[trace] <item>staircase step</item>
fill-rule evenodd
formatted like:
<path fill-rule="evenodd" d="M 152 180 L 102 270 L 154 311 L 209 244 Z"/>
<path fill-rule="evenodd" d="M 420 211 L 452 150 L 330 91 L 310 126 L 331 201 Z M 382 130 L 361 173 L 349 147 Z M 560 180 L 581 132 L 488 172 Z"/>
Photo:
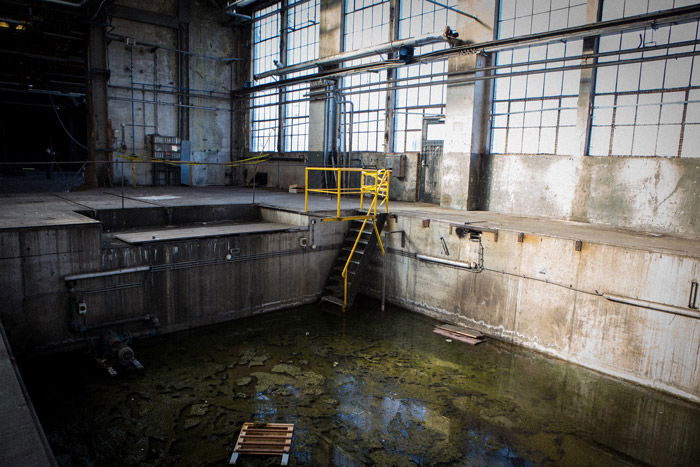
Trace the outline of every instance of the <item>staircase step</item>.
<path fill-rule="evenodd" d="M 321 297 L 322 301 L 326 301 L 342 307 L 343 305 L 344 307 L 343 299 L 334 296 L 328 295 Z"/>
<path fill-rule="evenodd" d="M 338 296 L 338 295 L 342 296 L 344 292 L 344 289 L 342 284 L 337 284 L 339 285 L 325 285 L 324 290 L 332 292 L 334 295 Z"/>
<path fill-rule="evenodd" d="M 372 232 L 372 230 L 370 229 L 363 230 L 355 228 L 351 229 L 350 228 L 350 232 L 355 232 L 357 233 L 362 232 L 364 236 L 365 235 L 370 235 Z"/>
<path fill-rule="evenodd" d="M 367 245 L 369 242 L 369 240 L 365 240 L 361 239 L 358 242 L 357 240 L 358 245 Z M 346 242 L 354 244 L 355 242 L 355 237 L 351 238 L 346 238 L 345 241 Z"/>
<path fill-rule="evenodd" d="M 357 254 L 364 254 L 364 250 L 357 248 L 354 253 Z M 345 247 L 341 250 L 351 252 L 352 250 L 352 248 L 350 247 Z"/>
<path fill-rule="evenodd" d="M 336 266 L 332 269 L 341 273 L 344 269 L 344 262 L 343 265 L 339 266 Z M 356 274 L 356 272 L 355 271 L 348 268 L 348 273 L 352 275 Z M 341 276 L 337 276 L 335 277 L 339 277 Z"/>

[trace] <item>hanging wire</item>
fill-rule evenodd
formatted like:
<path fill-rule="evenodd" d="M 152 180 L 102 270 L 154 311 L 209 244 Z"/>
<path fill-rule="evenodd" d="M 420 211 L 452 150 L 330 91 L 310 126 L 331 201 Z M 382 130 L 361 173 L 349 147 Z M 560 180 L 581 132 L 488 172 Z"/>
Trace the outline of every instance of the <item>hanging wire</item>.
<path fill-rule="evenodd" d="M 62 128 L 69 138 L 77 145 L 82 148 L 89 151 L 88 147 L 78 142 L 68 130 L 65 126 L 61 119 L 53 100 L 52 96 L 50 94 L 49 97 L 52 107 L 57 118 Z"/>

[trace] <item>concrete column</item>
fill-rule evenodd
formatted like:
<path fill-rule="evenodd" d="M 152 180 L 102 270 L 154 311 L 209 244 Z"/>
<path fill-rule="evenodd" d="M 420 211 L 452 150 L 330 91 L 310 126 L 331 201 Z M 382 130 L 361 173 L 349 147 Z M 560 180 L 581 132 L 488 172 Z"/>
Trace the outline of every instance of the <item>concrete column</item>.
<path fill-rule="evenodd" d="M 388 90 L 386 96 L 385 128 L 384 141 L 384 153 L 390 153 L 393 149 L 392 144 L 395 125 L 395 112 L 396 90 Z M 398 40 L 399 36 L 398 24 L 399 10 L 400 7 L 399 0 L 390 0 L 390 12 L 389 35 L 387 42 L 391 41 Z M 398 73 L 397 69 L 392 68 L 387 70 L 387 78 L 389 86 L 393 86 Z M 390 54 L 389 58 L 396 58 L 399 54 Z"/>
<path fill-rule="evenodd" d="M 107 82 L 109 78 L 109 71 L 107 66 L 105 28 L 99 25 L 103 21 L 97 21 L 90 26 L 88 53 L 88 117 L 89 163 L 86 168 L 86 184 L 93 187 L 100 186 L 107 186 L 111 184 L 110 168 L 111 154 L 111 135 L 109 129 L 107 92 Z"/>
<path fill-rule="evenodd" d="M 488 121 L 488 105 L 484 107 L 490 99 L 490 84 L 474 83 L 461 83 L 447 86 L 446 124 L 447 128 L 447 137 L 444 143 L 441 172 L 441 206 L 459 209 L 475 209 L 479 203 L 483 171 L 479 170 L 483 158 L 488 151 Z M 461 39 L 477 42 L 492 40 L 494 33 L 493 26 L 494 22 L 496 2 L 485 0 L 461 0 L 457 8 L 476 16 L 489 27 L 478 23 L 474 19 L 458 14 L 456 27 Z M 449 59 L 449 72 L 455 72 L 476 69 L 478 56 L 472 55 L 453 57 Z"/>
<path fill-rule="evenodd" d="M 595 69 L 581 69 L 578 103 L 577 101 L 577 120 L 578 150 L 574 157 L 576 168 L 576 175 L 577 185 L 571 209 L 571 220 L 586 221 L 586 206 L 591 178 L 591 173 L 587 168 L 586 159 L 590 144 L 590 134 L 593 99 L 593 94 L 595 87 Z M 594 23 L 598 21 L 603 0 L 588 0 L 587 7 L 587 23 Z M 583 55 L 592 55 L 598 51 L 598 37 L 590 37 L 583 40 Z M 595 63 L 597 59 L 593 57 L 582 59 L 583 64 Z"/>

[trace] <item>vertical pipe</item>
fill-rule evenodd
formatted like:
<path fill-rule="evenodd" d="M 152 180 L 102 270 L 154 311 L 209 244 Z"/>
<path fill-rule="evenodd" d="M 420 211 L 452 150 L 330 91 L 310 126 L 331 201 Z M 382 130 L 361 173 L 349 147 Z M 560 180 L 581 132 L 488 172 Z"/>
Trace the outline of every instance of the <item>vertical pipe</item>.
<path fill-rule="evenodd" d="M 386 197 L 385 201 L 386 207 L 386 211 L 388 214 L 389 210 L 389 206 L 390 188 L 390 179 L 391 171 L 387 171 L 385 174 L 386 184 Z"/>
<path fill-rule="evenodd" d="M 153 85 L 154 107 L 154 133 L 158 135 L 158 100 L 159 96 L 158 91 L 158 81 L 157 52 L 158 48 L 155 48 L 153 52 Z"/>
<path fill-rule="evenodd" d="M 341 213 L 341 169 L 339 168 L 337 169 L 336 169 L 337 191 L 337 217 L 340 217 Z"/>
<path fill-rule="evenodd" d="M 131 138 L 132 140 L 131 155 L 135 155 L 135 97 L 134 90 L 133 59 L 133 45 L 129 45 L 130 51 L 130 81 L 131 103 Z M 122 175 L 123 178 L 123 172 Z"/>
<path fill-rule="evenodd" d="M 383 252 L 382 257 L 382 280 L 381 303 L 381 311 L 384 312 L 385 310 L 386 282 L 386 256 L 387 256 L 385 252 Z M 387 236 L 385 233 L 384 237 L 385 245 L 387 240 Z"/>
<path fill-rule="evenodd" d="M 133 60 L 133 45 L 129 45 L 130 55 L 130 82 L 131 104 L 131 155 L 135 157 L 135 96 L 134 91 Z M 121 181 L 122 209 L 124 209 L 124 184 L 125 186 L 124 162 L 122 158 L 121 165 Z M 135 182 L 132 179 L 132 184 Z"/>
<path fill-rule="evenodd" d="M 305 201 L 304 208 L 305 212 L 308 212 L 308 196 L 309 190 L 308 192 L 309 186 L 309 182 L 308 184 L 309 176 L 309 171 L 308 167 L 306 168 L 305 169 L 305 174 L 304 195 Z"/>

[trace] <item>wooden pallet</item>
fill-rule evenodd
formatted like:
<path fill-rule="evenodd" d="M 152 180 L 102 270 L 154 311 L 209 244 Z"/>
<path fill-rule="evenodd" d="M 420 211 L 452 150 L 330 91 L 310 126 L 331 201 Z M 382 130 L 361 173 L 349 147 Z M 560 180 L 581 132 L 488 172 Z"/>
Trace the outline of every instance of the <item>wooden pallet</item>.
<path fill-rule="evenodd" d="M 469 328 L 458 326 L 451 325 L 447 324 L 436 326 L 436 328 L 460 334 L 477 339 L 483 338 L 485 336 L 480 331 Z"/>
<path fill-rule="evenodd" d="M 473 345 L 476 345 L 484 342 L 484 336 L 481 332 L 471 329 L 448 325 L 441 325 L 434 328 L 433 332 L 448 338 Z"/>
<path fill-rule="evenodd" d="M 294 424 L 270 423 L 252 423 L 248 422 L 243 424 L 231 457 L 228 464 L 236 464 L 239 454 L 264 455 L 271 456 L 282 455 L 281 465 L 287 465 L 289 456 L 294 428 Z"/>

